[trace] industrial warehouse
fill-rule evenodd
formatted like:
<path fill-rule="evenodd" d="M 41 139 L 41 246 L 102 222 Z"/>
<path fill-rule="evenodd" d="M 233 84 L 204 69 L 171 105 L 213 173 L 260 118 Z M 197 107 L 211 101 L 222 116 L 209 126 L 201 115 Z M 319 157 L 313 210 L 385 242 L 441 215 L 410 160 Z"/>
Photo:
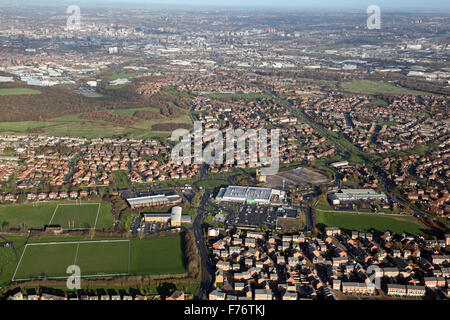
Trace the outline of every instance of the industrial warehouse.
<path fill-rule="evenodd" d="M 134 209 L 148 207 L 162 206 L 173 205 L 181 203 L 182 199 L 179 195 L 171 195 L 160 194 L 156 195 L 140 197 L 132 198 L 125 199 L 133 210 Z"/>
<path fill-rule="evenodd" d="M 166 223 L 170 221 L 170 223 L 172 227 L 178 227 L 185 223 L 191 223 L 191 217 L 188 215 L 182 215 L 182 208 L 177 206 L 172 208 L 170 213 L 145 213 L 142 215 L 144 222 L 161 222 Z"/>
<path fill-rule="evenodd" d="M 285 192 L 280 190 L 273 189 L 267 188 L 254 187 L 236 186 L 228 186 L 230 187 L 220 189 L 216 197 L 216 200 L 219 201 L 238 202 L 252 204 L 252 203 L 261 204 L 271 204 L 279 203 L 283 201 L 285 197 Z"/>
<path fill-rule="evenodd" d="M 340 203 L 344 202 L 363 200 L 381 200 L 387 202 L 388 200 L 386 194 L 382 192 L 378 192 L 372 189 L 342 189 L 341 192 L 337 193 L 330 194 L 328 197 L 332 204 L 337 205 L 342 204 Z"/>

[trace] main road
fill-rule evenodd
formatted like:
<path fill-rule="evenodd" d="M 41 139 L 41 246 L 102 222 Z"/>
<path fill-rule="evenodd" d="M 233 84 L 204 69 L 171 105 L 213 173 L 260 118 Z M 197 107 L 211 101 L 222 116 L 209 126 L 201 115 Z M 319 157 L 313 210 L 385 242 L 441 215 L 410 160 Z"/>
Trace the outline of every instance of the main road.
<path fill-rule="evenodd" d="M 196 207 L 196 214 L 191 229 L 193 231 L 196 241 L 199 255 L 201 259 L 201 272 L 202 280 L 196 299 L 205 299 L 211 290 L 212 281 L 215 273 L 208 252 L 205 239 L 203 233 L 203 221 L 208 214 L 207 210 L 205 209 L 212 191 L 206 189 L 198 207 Z M 197 184 L 201 181 L 206 180 L 207 174 L 207 165 L 203 164 L 200 170 L 199 179 L 192 184 L 194 191 L 199 192 L 200 190 Z"/>
<path fill-rule="evenodd" d="M 416 216 L 427 217 L 432 219 L 436 218 L 424 211 L 412 206 L 404 200 L 399 198 L 395 193 L 395 185 L 385 177 L 382 170 L 369 159 L 368 155 L 361 151 L 351 143 L 347 145 L 342 143 L 340 140 L 330 134 L 327 129 L 320 124 L 316 122 L 306 114 L 294 108 L 290 102 L 281 97 L 275 92 L 265 89 L 265 91 L 274 97 L 286 103 L 288 109 L 300 119 L 313 127 L 317 131 L 336 145 L 339 150 L 347 154 L 355 153 L 364 159 L 362 164 L 381 182 L 387 194 L 394 200 L 411 208 Z M 329 95 L 327 94 L 323 99 L 324 99 Z"/>
<path fill-rule="evenodd" d="M 207 249 L 205 240 L 203 234 L 202 226 L 204 218 L 208 215 L 207 211 L 203 210 L 202 206 L 197 209 L 197 213 L 192 226 L 192 230 L 195 236 L 197 244 L 198 252 L 200 256 L 201 260 L 201 269 L 202 279 L 201 283 L 197 297 L 199 299 L 203 299 L 208 296 L 211 289 L 212 280 L 214 276 L 214 270 L 209 257 Z"/>

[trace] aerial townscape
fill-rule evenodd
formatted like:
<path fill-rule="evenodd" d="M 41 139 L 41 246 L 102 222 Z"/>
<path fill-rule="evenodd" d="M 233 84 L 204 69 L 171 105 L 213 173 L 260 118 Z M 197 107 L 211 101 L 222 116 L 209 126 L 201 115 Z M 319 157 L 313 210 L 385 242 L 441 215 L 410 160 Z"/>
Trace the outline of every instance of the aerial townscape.
<path fill-rule="evenodd" d="M 279 7 L 242 5 L 237 1 L 214 1 L 214 6 L 198 5 L 203 1 L 134 2 L 104 0 L 71 2 L 44 1 L 39 6 L 21 1 L 0 1 L 0 300 L 450 300 L 450 7 L 377 7 L 373 10 L 353 0 L 353 8 L 290 8 L 295 1 L 280 0 Z"/>

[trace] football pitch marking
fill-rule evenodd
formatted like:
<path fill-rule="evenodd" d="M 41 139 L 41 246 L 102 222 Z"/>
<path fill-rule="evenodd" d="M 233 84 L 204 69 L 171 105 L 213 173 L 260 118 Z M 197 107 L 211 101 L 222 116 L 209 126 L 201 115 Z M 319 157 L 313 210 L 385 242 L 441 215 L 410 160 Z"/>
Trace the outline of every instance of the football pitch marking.
<path fill-rule="evenodd" d="M 75 256 L 74 263 L 73 263 L 75 266 L 77 261 L 79 248 L 80 243 L 78 243 L 77 246 Z"/>
<path fill-rule="evenodd" d="M 17 265 L 14 273 L 12 279 L 12 281 L 14 281 L 17 271 L 20 265 L 25 252 L 27 247 L 27 244 L 26 244 L 23 251 L 21 256 Z"/>
<path fill-rule="evenodd" d="M 116 239 L 114 240 L 103 240 L 81 241 L 68 241 L 54 242 L 34 243 L 30 243 L 25 245 L 24 249 L 17 265 L 11 281 L 27 281 L 43 279 L 39 277 L 31 278 L 15 278 L 22 261 L 22 259 L 28 246 L 56 245 L 63 244 L 77 244 L 77 247 L 75 257 L 75 263 L 78 257 L 79 244 L 100 243 L 129 242 L 128 261 L 128 273 L 121 273 L 103 274 L 103 273 L 88 275 L 81 275 L 81 278 L 93 278 L 97 277 L 118 276 L 125 276 L 130 275 L 131 245 L 131 241 L 128 239 Z M 55 279 L 66 279 L 70 277 L 70 275 L 62 276 L 46 277 L 50 280 Z"/>
<path fill-rule="evenodd" d="M 94 243 L 101 243 L 120 242 L 130 242 L 130 240 L 128 239 L 113 239 L 111 240 L 98 240 L 74 241 L 69 241 L 49 242 L 45 242 L 29 243 L 25 245 L 28 246 L 33 246 L 48 245 L 67 244 L 75 244 Z"/>
<path fill-rule="evenodd" d="M 97 223 L 100 210 L 100 208 L 101 204 L 99 202 L 98 205 L 97 213 L 94 225 L 95 226 L 91 229 L 95 230 L 96 228 Z M 80 204 L 81 206 L 81 203 Z"/>
<path fill-rule="evenodd" d="M 58 204 L 55 209 L 51 218 L 49 222 L 49 225 L 51 225 L 51 221 L 52 222 L 58 208 L 59 208 L 59 204 Z"/>
<path fill-rule="evenodd" d="M 54 218 L 56 214 L 59 207 L 62 206 L 74 206 L 93 205 L 97 205 L 98 207 L 96 216 L 94 224 L 94 226 L 90 229 L 95 231 L 99 215 L 101 204 L 102 203 L 77 203 L 77 201 L 74 205 L 74 203 L 64 204 L 57 204 L 57 205 L 49 222 L 48 225 L 51 225 Z M 73 230 L 86 230 L 86 228 L 68 228 L 66 229 Z"/>

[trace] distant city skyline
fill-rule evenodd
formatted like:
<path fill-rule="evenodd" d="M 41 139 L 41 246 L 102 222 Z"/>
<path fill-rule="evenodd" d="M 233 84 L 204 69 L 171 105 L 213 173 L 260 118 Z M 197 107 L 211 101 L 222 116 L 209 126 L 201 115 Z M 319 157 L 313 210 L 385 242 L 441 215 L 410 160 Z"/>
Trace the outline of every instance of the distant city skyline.
<path fill-rule="evenodd" d="M 159 5 L 172 7 L 175 5 L 179 6 L 210 7 L 232 7 L 277 8 L 309 9 L 332 10 L 364 10 L 370 5 L 377 5 L 386 10 L 399 10 L 404 11 L 427 10 L 450 10 L 450 2 L 442 0 L 431 0 L 427 1 L 417 0 L 398 0 L 394 1 L 388 0 L 342 0 L 338 1 L 332 0 L 317 1 L 307 0 L 229 0 L 133 0 L 35 0 L 18 0 L 14 1 L 8 0 L 0 0 L 0 4 L 17 5 L 24 5 L 28 6 L 35 5 L 68 5 L 70 4 L 90 6 L 102 6 L 106 5 L 115 6 L 127 5 L 128 7 L 143 6 L 155 6 Z"/>

